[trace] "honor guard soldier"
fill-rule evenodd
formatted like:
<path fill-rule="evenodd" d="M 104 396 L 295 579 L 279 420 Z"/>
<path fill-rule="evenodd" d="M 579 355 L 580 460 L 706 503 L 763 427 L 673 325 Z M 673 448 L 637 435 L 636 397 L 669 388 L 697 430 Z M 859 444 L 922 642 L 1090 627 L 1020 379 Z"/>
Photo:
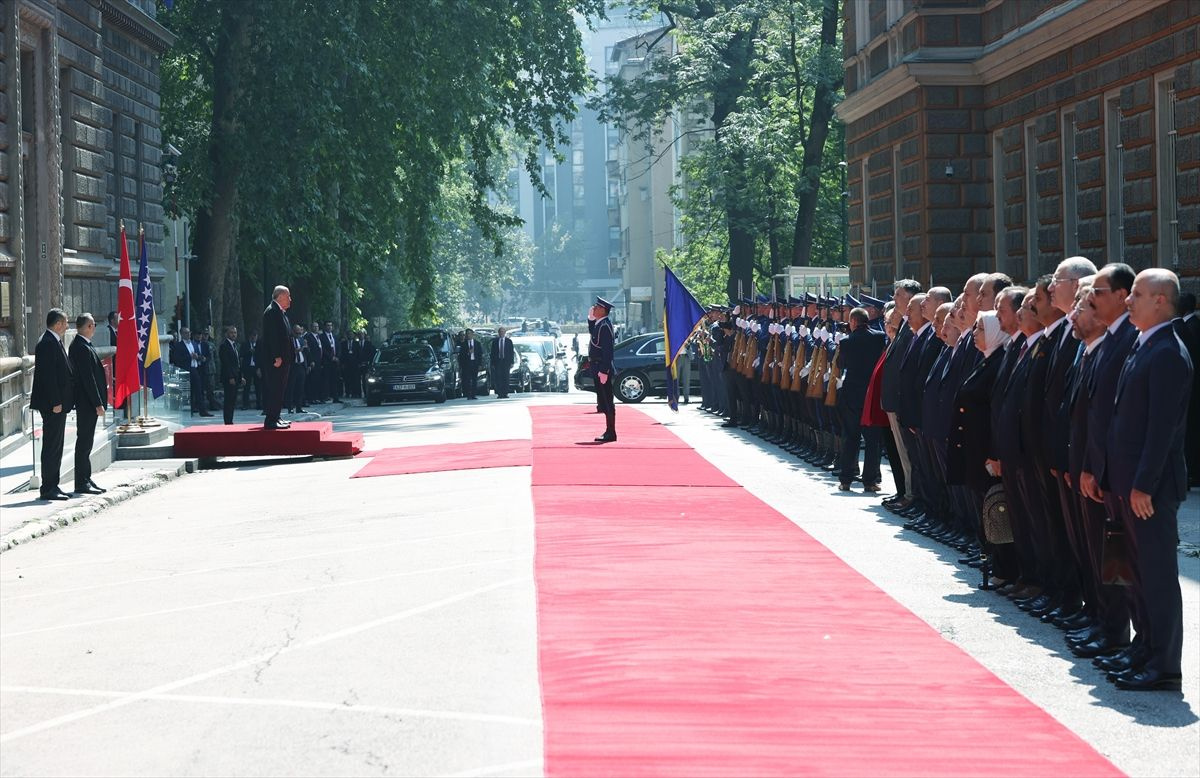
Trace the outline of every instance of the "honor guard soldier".
<path fill-rule="evenodd" d="M 598 407 L 606 419 L 606 428 L 603 435 L 594 439 L 599 443 L 615 442 L 617 438 L 615 427 L 615 411 L 613 386 L 615 378 L 613 363 L 614 329 L 608 317 L 614 304 L 598 296 L 589 313 L 589 319 L 593 321 L 589 350 L 589 362 L 592 368 L 596 386 Z"/>

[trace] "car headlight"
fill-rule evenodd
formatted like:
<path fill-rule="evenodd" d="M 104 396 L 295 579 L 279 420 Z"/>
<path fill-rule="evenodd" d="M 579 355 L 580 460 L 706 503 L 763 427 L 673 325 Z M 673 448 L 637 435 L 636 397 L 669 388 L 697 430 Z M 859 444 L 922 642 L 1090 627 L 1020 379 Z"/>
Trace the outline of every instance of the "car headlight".
<path fill-rule="evenodd" d="M 369 376 L 367 379 L 368 384 L 369 383 L 374 383 L 378 382 L 378 378 L 377 378 L 373 376 Z"/>

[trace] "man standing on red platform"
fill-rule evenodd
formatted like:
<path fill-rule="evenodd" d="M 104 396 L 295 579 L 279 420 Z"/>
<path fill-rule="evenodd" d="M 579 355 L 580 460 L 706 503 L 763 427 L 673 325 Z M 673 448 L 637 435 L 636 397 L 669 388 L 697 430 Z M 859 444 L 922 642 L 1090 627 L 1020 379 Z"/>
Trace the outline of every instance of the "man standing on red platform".
<path fill-rule="evenodd" d="M 273 289 L 272 300 L 263 313 L 260 341 L 262 352 L 258 361 L 263 372 L 265 393 L 264 402 L 264 430 L 287 429 L 291 424 L 280 419 L 284 391 L 295 355 L 290 323 L 286 314 L 291 302 L 290 289 L 281 285 Z"/>

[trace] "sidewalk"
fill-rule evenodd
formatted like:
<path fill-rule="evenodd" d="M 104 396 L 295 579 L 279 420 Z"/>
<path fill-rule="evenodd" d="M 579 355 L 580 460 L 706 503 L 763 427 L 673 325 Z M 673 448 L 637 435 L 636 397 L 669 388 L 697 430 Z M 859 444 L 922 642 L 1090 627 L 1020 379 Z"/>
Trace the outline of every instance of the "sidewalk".
<path fill-rule="evenodd" d="M 27 435 L 4 441 L 0 451 L 0 552 L 101 512 L 114 505 L 198 469 L 198 460 L 180 458 L 113 461 L 109 456 L 118 424 L 110 424 L 105 428 L 98 428 L 92 456 L 94 480 L 108 491 L 100 495 L 80 495 L 69 501 L 48 502 L 40 500 L 28 487 L 36 456 L 40 455 L 40 438 L 36 449 Z M 66 491 L 73 485 L 75 428 L 73 411 L 68 417 L 59 487 Z M 210 417 L 172 415 L 162 421 L 172 433 L 186 426 L 221 424 L 223 420 L 218 410 Z M 315 421 L 336 414 L 346 403 L 331 403 L 314 406 L 308 413 L 284 416 L 296 421 Z M 235 411 L 235 422 L 252 423 L 261 417 L 255 409 L 243 411 Z M 186 425 L 176 422 L 180 418 L 188 420 Z"/>

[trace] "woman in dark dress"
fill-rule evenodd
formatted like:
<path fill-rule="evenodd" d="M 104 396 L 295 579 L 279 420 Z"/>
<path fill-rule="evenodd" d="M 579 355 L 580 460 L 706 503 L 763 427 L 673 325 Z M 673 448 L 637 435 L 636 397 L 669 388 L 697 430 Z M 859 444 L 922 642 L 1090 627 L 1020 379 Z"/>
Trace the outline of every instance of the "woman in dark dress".
<path fill-rule="evenodd" d="M 973 329 L 975 346 L 984 357 L 958 390 L 955 405 L 955 416 L 948 441 L 948 479 L 950 483 L 967 485 L 974 497 L 977 510 L 981 514 L 985 495 L 1001 479 L 986 470 L 991 436 L 990 408 L 994 387 L 1009 336 L 1001 329 L 999 320 L 994 310 L 979 313 Z M 1014 579 L 1017 575 L 1016 560 L 1011 544 L 998 545 L 987 542 L 981 528 L 979 542 L 985 558 L 983 588 L 992 589 Z"/>

